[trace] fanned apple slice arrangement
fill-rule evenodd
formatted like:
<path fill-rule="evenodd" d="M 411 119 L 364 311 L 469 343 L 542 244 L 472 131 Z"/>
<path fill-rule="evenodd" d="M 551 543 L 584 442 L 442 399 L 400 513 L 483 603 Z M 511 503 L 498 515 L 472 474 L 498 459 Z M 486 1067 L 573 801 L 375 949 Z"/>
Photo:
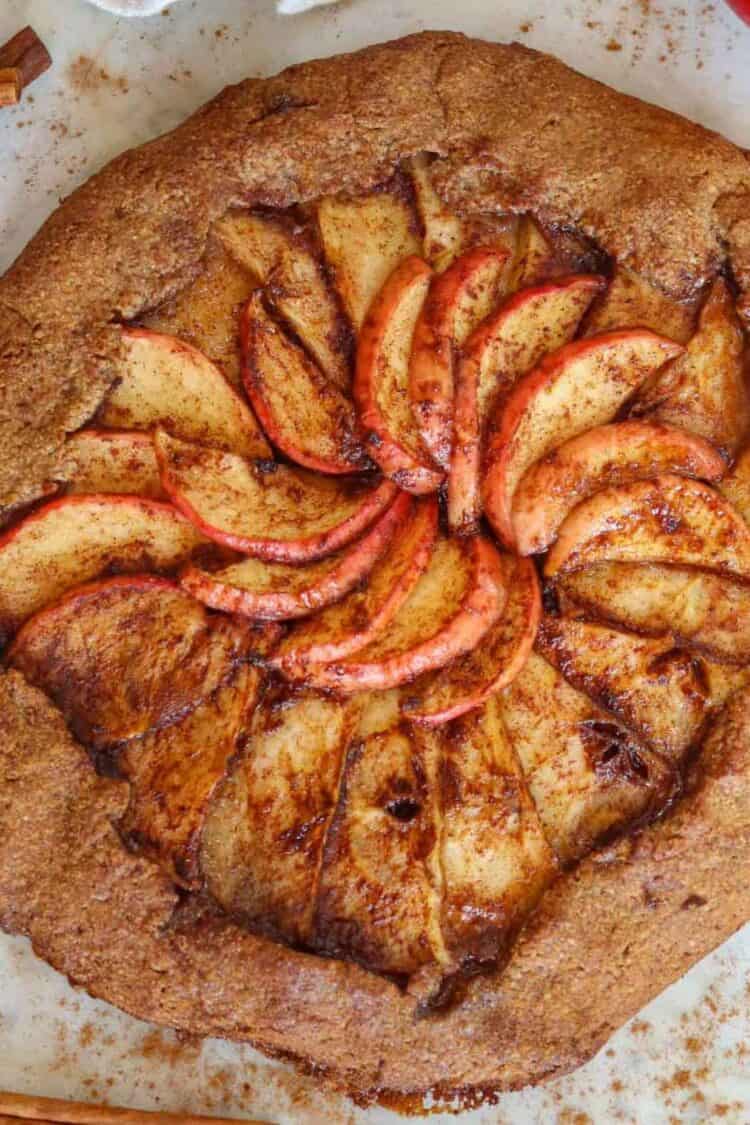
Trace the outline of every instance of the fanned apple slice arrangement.
<path fill-rule="evenodd" d="M 123 329 L 118 378 L 89 427 L 70 436 L 59 463 L 59 495 L 10 527 L 0 542 L 0 633 L 9 663 L 49 694 L 98 764 L 128 779 L 131 797 L 120 831 L 187 889 L 205 888 L 218 906 L 268 936 L 396 976 L 423 1006 L 438 1003 L 457 974 L 496 964 L 555 873 L 613 832 L 662 812 L 680 790 L 681 766 L 715 712 L 747 678 L 750 655 L 750 449 L 741 454 L 750 417 L 744 340 L 725 280 L 680 304 L 622 264 L 603 270 L 601 254 L 570 233 L 543 229 L 531 216 L 458 214 L 442 201 L 433 159 L 422 153 L 378 189 L 358 198 L 329 197 L 290 213 L 236 210 L 213 225 L 200 275 L 169 302 Z"/>

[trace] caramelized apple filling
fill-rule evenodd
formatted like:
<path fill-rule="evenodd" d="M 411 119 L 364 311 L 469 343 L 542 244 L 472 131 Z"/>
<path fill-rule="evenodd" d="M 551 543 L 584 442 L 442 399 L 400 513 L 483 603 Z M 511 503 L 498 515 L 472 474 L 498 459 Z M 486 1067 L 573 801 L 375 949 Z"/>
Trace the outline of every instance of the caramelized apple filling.
<path fill-rule="evenodd" d="M 304 950 L 355 961 L 403 982 L 424 1007 L 446 996 L 459 976 L 498 965 L 556 873 L 613 835 L 663 813 L 679 794 L 684 763 L 699 747 L 712 716 L 747 679 L 750 660 L 750 462 L 745 342 L 726 280 L 682 305 L 571 233 L 546 229 L 536 218 L 452 211 L 437 192 L 436 163 L 423 153 L 366 196 L 325 198 L 294 212 L 232 211 L 211 230 L 201 271 L 175 298 L 122 330 L 119 379 L 89 427 L 71 436 L 59 460 L 59 494 L 7 530 L 0 544 L 0 633 L 8 662 L 49 695 L 99 767 L 118 773 L 131 785 L 121 835 L 187 891 L 199 891 L 247 927 Z"/>

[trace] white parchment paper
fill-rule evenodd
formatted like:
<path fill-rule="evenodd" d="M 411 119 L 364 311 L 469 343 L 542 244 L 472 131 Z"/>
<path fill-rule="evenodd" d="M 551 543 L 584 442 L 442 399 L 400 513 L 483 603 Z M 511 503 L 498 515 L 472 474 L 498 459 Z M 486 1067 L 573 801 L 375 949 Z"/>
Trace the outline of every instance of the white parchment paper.
<path fill-rule="evenodd" d="M 4 0 L 0 7 L 0 42 L 30 22 L 53 53 L 54 67 L 30 89 L 18 107 L 0 112 L 0 268 L 5 268 L 62 197 L 119 151 L 165 131 L 226 84 L 252 74 L 270 73 L 310 56 L 331 54 L 427 27 L 448 27 L 493 39 L 516 39 L 556 53 L 582 72 L 694 118 L 750 148 L 750 32 L 720 1 L 576 0 L 551 4 L 541 0 L 423 0 L 350 0 L 293 17 L 278 17 L 273 0 L 185 0 L 148 19 L 119 19 L 80 0 Z M 285 1123 L 397 1121 L 387 1110 L 360 1110 L 285 1065 L 267 1060 L 252 1049 L 219 1041 L 189 1042 L 137 1021 L 77 991 L 33 955 L 26 940 L 0 935 L 0 1088 L 140 1107 L 252 1117 Z M 630 1021 L 586 1067 L 547 1086 L 502 1096 L 497 1105 L 466 1114 L 461 1124 L 531 1125 L 630 1122 L 664 1125 L 713 1121 L 744 1125 L 750 1120 L 750 926 L 746 928 Z"/>

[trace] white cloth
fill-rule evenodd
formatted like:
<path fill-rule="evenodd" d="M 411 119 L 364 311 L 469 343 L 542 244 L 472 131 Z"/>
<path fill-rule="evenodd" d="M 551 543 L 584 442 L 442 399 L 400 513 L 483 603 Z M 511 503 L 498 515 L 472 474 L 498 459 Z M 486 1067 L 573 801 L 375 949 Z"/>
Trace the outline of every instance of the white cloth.
<path fill-rule="evenodd" d="M 158 13 L 171 4 L 178 0 L 89 0 L 89 2 L 102 9 L 118 16 L 137 17 L 149 16 Z"/>
<path fill-rule="evenodd" d="M 89 0 L 89 2 L 102 9 L 118 16 L 135 17 L 142 17 L 157 14 L 166 7 L 174 5 L 179 0 Z M 277 0 L 277 9 L 280 14 L 285 15 L 297 14 L 318 6 L 334 3 L 337 0 Z"/>

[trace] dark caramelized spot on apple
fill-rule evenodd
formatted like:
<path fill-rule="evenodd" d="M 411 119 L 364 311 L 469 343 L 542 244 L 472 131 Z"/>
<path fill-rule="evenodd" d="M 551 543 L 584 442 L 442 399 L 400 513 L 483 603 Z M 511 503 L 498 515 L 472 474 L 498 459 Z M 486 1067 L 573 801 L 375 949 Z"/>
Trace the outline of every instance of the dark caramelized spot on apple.
<path fill-rule="evenodd" d="M 259 474 L 274 474 L 278 468 L 278 464 L 276 461 L 268 459 L 256 459 L 253 463 Z"/>
<path fill-rule="evenodd" d="M 412 798 L 406 797 L 401 797 L 389 802 L 386 806 L 386 811 L 396 819 L 403 822 L 408 822 L 416 818 L 422 809 L 420 803 Z"/>
<path fill-rule="evenodd" d="M 560 605 L 559 594 L 556 585 L 550 582 L 545 582 L 542 588 L 542 601 L 544 613 L 559 617 L 560 609 Z"/>
<path fill-rule="evenodd" d="M 649 770 L 635 743 L 626 731 L 614 723 L 596 719 L 583 721 L 580 728 L 582 743 L 597 776 L 604 780 L 625 780 L 634 784 L 647 783 L 649 779 Z"/>

